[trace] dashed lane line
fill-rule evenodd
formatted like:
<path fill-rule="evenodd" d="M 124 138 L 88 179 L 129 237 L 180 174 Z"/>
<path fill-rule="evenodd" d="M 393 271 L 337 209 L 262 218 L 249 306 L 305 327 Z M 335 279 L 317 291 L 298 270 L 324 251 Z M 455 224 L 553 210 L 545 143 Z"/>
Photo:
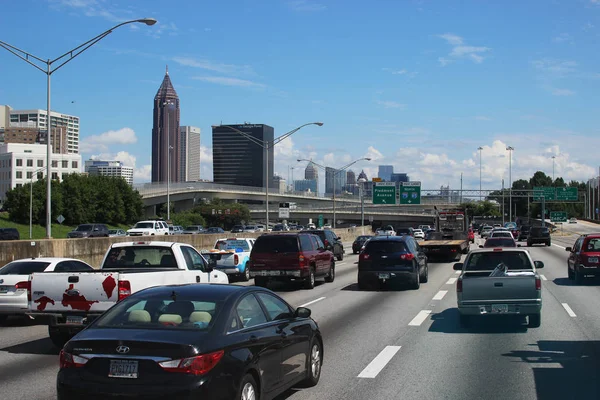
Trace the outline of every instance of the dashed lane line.
<path fill-rule="evenodd" d="M 409 322 L 408 326 L 420 326 L 429 316 L 431 312 L 431 310 L 422 310 Z"/>
<path fill-rule="evenodd" d="M 547 281 L 547 279 L 545 275 L 541 274 L 540 273 L 540 278 L 545 281 Z"/>
<path fill-rule="evenodd" d="M 563 307 L 566 311 L 570 317 L 576 317 L 576 314 L 574 312 L 567 303 L 561 303 Z"/>
<path fill-rule="evenodd" d="M 449 292 L 445 290 L 441 290 L 431 299 L 434 300 L 441 300 L 445 297 L 444 296 Z"/>
<path fill-rule="evenodd" d="M 391 360 L 394 356 L 401 348 L 401 346 L 386 346 L 373 360 L 358 376 L 358 378 L 375 378 Z"/>
<path fill-rule="evenodd" d="M 458 278 L 451 278 L 445 283 L 451 285 L 455 283 L 457 279 Z"/>
<path fill-rule="evenodd" d="M 327 297 L 321 297 L 299 306 L 300 307 L 306 307 L 310 305 L 325 299 Z"/>
<path fill-rule="evenodd" d="M 563 249 L 564 251 L 566 248 L 562 246 L 552 243 L 552 247 L 553 246 Z"/>

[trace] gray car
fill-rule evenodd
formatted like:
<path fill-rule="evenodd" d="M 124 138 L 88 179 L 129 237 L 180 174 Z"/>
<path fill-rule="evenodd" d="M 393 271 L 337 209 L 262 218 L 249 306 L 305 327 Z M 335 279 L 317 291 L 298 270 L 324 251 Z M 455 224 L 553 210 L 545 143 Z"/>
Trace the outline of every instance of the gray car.
<path fill-rule="evenodd" d="M 68 233 L 67 236 L 69 238 L 81 238 L 104 237 L 109 237 L 109 232 L 108 227 L 104 224 L 81 224 L 74 230 Z"/>
<path fill-rule="evenodd" d="M 125 230 L 121 229 L 111 229 L 107 232 L 109 233 L 109 237 L 118 237 L 127 236 L 127 234 Z"/>
<path fill-rule="evenodd" d="M 187 227 L 183 230 L 182 234 L 199 234 L 204 233 L 204 227 L 200 225 L 193 225 Z"/>

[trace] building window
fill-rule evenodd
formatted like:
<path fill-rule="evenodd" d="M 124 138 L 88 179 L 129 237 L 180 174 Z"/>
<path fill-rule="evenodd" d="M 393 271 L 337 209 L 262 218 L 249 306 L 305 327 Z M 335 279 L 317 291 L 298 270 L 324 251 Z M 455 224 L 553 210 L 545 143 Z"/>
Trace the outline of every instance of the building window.
<path fill-rule="evenodd" d="M 22 179 L 22 171 L 16 171 L 16 179 Z"/>
<path fill-rule="evenodd" d="M 58 162 L 57 160 L 53 160 L 51 165 L 53 168 L 57 168 L 58 166 Z"/>
<path fill-rule="evenodd" d="M 65 180 L 66 178 L 69 174 L 67 173 L 62 173 L 62 180 Z"/>
<path fill-rule="evenodd" d="M 27 167 L 33 167 L 33 161 L 32 159 L 28 159 L 27 162 Z"/>
<path fill-rule="evenodd" d="M 22 187 L 22 184 L 18 183 L 16 185 L 17 189 L 18 188 Z"/>
<path fill-rule="evenodd" d="M 22 166 L 23 164 L 22 159 L 16 159 L 16 166 Z"/>
<path fill-rule="evenodd" d="M 37 160 L 37 166 L 39 167 L 43 167 L 44 165 L 44 161 L 42 160 Z"/>
<path fill-rule="evenodd" d="M 72 161 L 72 167 L 73 169 L 77 169 L 78 167 L 78 162 L 76 161 Z"/>
<path fill-rule="evenodd" d="M 56 172 L 52 172 L 52 180 L 58 180 L 58 173 Z"/>
<path fill-rule="evenodd" d="M 33 172 L 31 171 L 29 171 L 26 173 L 27 179 L 31 179 L 33 176 Z"/>
<path fill-rule="evenodd" d="M 43 179 L 43 172 L 38 172 L 37 175 L 37 179 L 39 180 Z"/>
<path fill-rule="evenodd" d="M 63 160 L 62 163 L 62 168 L 68 168 L 68 162 L 67 160 Z"/>

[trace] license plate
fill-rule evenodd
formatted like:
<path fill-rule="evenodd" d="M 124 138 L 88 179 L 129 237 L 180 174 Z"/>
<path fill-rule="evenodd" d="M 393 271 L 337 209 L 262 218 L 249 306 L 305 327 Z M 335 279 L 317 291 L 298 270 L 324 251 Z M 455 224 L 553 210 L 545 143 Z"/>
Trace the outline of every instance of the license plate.
<path fill-rule="evenodd" d="M 66 324 L 81 325 L 83 324 L 83 317 L 79 316 L 67 316 L 66 319 Z"/>
<path fill-rule="evenodd" d="M 379 274 L 378 275 L 379 279 L 388 279 L 390 278 L 390 274 L 388 273 L 381 273 Z"/>
<path fill-rule="evenodd" d="M 591 263 L 598 263 L 598 258 L 596 257 L 589 257 L 588 260 Z M 1 289 L 0 287 L 0 291 L 1 293 Z"/>
<path fill-rule="evenodd" d="M 4 294 L 9 292 L 8 291 L 9 287 L 7 286 L 0 286 L 0 294 Z"/>
<path fill-rule="evenodd" d="M 492 304 L 492 305 L 491 309 L 492 313 L 507 313 L 508 311 L 508 305 L 506 304 Z"/>
<path fill-rule="evenodd" d="M 120 360 L 110 360 L 110 366 L 108 376 L 115 378 L 124 378 L 133 379 L 138 378 L 138 361 Z"/>

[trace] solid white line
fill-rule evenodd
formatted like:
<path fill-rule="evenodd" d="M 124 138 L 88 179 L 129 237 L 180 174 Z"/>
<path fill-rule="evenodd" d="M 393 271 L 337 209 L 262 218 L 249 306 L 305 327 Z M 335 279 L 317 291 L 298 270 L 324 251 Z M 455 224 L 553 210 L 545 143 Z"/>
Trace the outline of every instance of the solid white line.
<path fill-rule="evenodd" d="M 455 271 L 455 274 L 459 274 L 463 271 Z"/>
<path fill-rule="evenodd" d="M 446 284 L 450 284 L 450 285 L 455 283 L 457 279 L 458 278 L 450 278 L 446 283 Z"/>
<path fill-rule="evenodd" d="M 544 276 L 546 275 L 540 274 L 540 278 L 545 281 L 547 281 L 547 278 Z"/>
<path fill-rule="evenodd" d="M 441 290 L 433 297 L 432 301 L 433 300 L 442 300 L 447 293 L 449 291 Z"/>
<path fill-rule="evenodd" d="M 327 297 L 321 297 L 314 300 L 304 304 L 303 304 L 298 307 L 306 307 L 310 305 L 325 299 Z"/>
<path fill-rule="evenodd" d="M 421 310 L 413 320 L 409 322 L 408 326 L 420 326 L 428 317 L 431 312 L 431 310 Z"/>
<path fill-rule="evenodd" d="M 375 378 L 401 348 L 401 346 L 386 346 L 373 360 L 358 376 L 358 378 Z"/>
<path fill-rule="evenodd" d="M 576 317 L 576 314 L 574 312 L 567 303 L 561 303 L 563 307 L 566 311 L 570 317 Z"/>
<path fill-rule="evenodd" d="M 560 248 L 564 250 L 565 250 L 565 247 L 552 243 L 553 246 Z"/>

